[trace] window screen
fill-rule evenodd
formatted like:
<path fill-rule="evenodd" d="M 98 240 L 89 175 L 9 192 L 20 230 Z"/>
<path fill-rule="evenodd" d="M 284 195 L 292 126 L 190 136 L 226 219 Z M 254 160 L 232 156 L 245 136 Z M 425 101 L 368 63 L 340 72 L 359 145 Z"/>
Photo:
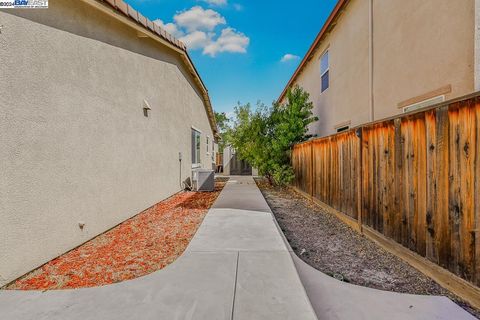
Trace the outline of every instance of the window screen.
<path fill-rule="evenodd" d="M 193 128 L 191 134 L 192 154 L 192 164 L 199 164 L 201 163 L 200 156 L 201 133 L 198 131 L 194 129 Z"/>
<path fill-rule="evenodd" d="M 320 64 L 321 84 L 321 92 L 322 92 L 329 88 L 329 51 L 326 51 L 322 56 L 320 59 Z"/>

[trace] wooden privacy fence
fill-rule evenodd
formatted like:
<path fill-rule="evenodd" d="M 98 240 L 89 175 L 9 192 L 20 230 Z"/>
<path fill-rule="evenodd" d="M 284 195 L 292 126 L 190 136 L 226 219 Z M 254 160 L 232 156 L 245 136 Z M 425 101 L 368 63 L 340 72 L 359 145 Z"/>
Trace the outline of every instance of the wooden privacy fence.
<path fill-rule="evenodd" d="M 480 98 L 476 95 L 425 110 L 365 125 L 346 132 L 296 145 L 293 151 L 292 161 L 296 176 L 293 186 L 356 220 L 360 226 L 367 226 L 470 282 L 480 286 Z"/>

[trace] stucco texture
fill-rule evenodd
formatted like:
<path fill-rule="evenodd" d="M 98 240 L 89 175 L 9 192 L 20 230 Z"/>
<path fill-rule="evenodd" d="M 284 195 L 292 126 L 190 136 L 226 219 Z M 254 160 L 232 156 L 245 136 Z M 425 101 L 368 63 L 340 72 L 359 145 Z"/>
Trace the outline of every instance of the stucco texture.
<path fill-rule="evenodd" d="M 191 175 L 191 126 L 198 128 L 202 133 L 201 155 L 203 167 L 212 168 L 212 157 L 206 153 L 206 136 L 213 136 L 199 90 L 184 67 L 177 53 L 148 38 L 139 38 L 135 31 L 80 1 L 56 0 L 50 1 L 48 10 L 0 10 L 0 23 L 3 27 L 0 37 L 0 173 L 0 285 L 7 283 L 55 257 L 71 249 L 181 190 L 180 181 Z M 152 109 L 146 118 L 143 112 L 143 99 L 148 101 Z M 183 162 L 179 163 L 179 152 L 183 153 Z M 83 231 L 79 227 L 79 222 L 86 223 Z"/>
<path fill-rule="evenodd" d="M 337 25 L 320 44 L 311 59 L 297 79 L 297 84 L 310 93 L 311 100 L 314 104 L 314 114 L 319 117 L 319 121 L 311 125 L 309 133 L 321 136 L 333 133 L 335 125 L 351 120 L 353 124 L 368 122 L 369 118 L 369 48 L 368 1 L 354 0 L 349 4 L 348 11 L 341 15 Z M 329 71 L 330 81 L 329 88 L 321 93 L 320 58 L 328 48 L 329 54 Z"/>
<path fill-rule="evenodd" d="M 350 122 L 351 127 L 403 113 L 399 103 L 451 85 L 451 92 L 444 95 L 446 100 L 472 93 L 474 85 L 475 0 L 458 1 L 444 0 L 373 0 L 373 49 L 370 48 L 370 0 L 351 0 L 335 21 L 333 28 L 323 38 L 293 84 L 298 84 L 309 92 L 315 107 L 314 112 L 321 119 L 310 127 L 311 133 L 323 136 L 334 133 L 337 125 Z M 320 56 L 329 49 L 330 69 L 330 87 L 321 94 L 320 75 Z M 372 90 L 374 110 L 372 118 L 370 98 Z M 373 76 L 373 89 L 370 85 L 370 71 Z M 373 67 L 370 62 L 370 52 L 372 52 Z"/>
<path fill-rule="evenodd" d="M 452 91 L 445 95 L 446 100 L 468 94 L 474 91 L 474 75 L 475 9 L 474 0 L 453 1 L 449 0 L 411 0 L 407 1 L 385 0 L 374 0 L 373 20 L 374 24 L 374 94 L 375 120 L 391 116 L 403 112 L 398 107 L 398 103 L 448 85 L 452 85 Z"/>

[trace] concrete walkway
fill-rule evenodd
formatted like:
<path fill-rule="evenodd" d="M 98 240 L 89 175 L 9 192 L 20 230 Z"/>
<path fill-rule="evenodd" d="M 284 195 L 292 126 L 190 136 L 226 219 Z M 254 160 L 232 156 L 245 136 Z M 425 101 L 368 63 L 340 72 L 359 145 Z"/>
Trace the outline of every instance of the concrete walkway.
<path fill-rule="evenodd" d="M 184 254 L 171 265 L 164 269 L 144 277 L 103 287 L 72 290 L 39 292 L 31 291 L 0 291 L 0 319 L 60 319 L 64 320 L 109 319 L 123 320 L 128 319 L 142 320 L 146 319 L 257 320 L 309 320 L 320 319 L 366 319 L 445 319 L 468 320 L 474 318 L 445 297 L 418 296 L 387 292 L 351 285 L 337 281 L 308 266 L 295 255 L 281 233 L 267 204 L 251 177 L 232 177 L 207 216 Z"/>
<path fill-rule="evenodd" d="M 186 319 L 225 320 L 229 319 L 242 320 L 280 320 L 284 319 L 299 320 L 317 319 L 300 280 L 287 247 L 280 234 L 267 204 L 251 177 L 232 177 L 210 211 L 184 254 L 171 265 L 164 269 L 144 277 L 104 287 L 57 291 L 0 291 L 0 319 L 60 319 L 64 320 L 109 319 L 163 319 L 167 320 Z"/>
<path fill-rule="evenodd" d="M 310 266 L 293 254 L 294 261 L 308 295 L 316 312 L 322 320 L 354 319 L 375 320 L 424 320 L 428 319 L 447 320 L 472 320 L 477 319 L 446 297 L 438 296 L 414 295 L 383 291 L 354 285 L 338 281 L 331 277 L 326 275 Z"/>

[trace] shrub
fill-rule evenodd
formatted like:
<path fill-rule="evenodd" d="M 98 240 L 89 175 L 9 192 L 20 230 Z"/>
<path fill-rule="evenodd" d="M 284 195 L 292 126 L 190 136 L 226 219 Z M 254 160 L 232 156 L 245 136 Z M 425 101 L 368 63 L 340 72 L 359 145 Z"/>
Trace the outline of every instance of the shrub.
<path fill-rule="evenodd" d="M 299 87 L 295 87 L 293 90 L 289 90 L 286 95 L 286 104 L 273 103 L 270 108 L 261 103 L 257 103 L 257 108 L 253 112 L 250 104 L 238 105 L 235 109 L 236 119 L 229 135 L 229 142 L 235 149 L 239 157 L 245 160 L 258 169 L 260 174 L 266 176 L 271 184 L 282 185 L 290 183 L 294 178 L 294 174 L 291 164 L 291 151 L 294 144 L 307 140 L 312 136 L 308 134 L 308 126 L 319 119 L 312 114 L 313 105 L 309 100 L 309 94 Z"/>

